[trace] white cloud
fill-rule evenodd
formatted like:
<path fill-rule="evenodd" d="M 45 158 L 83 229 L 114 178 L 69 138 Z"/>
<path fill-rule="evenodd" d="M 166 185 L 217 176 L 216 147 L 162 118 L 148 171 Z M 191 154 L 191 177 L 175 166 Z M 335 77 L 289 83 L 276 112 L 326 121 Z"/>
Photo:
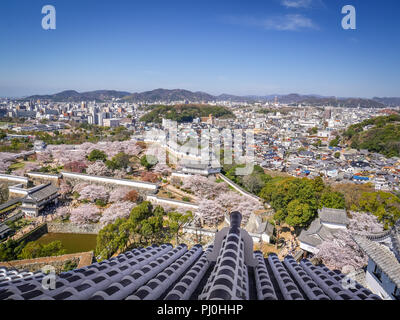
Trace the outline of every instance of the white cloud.
<path fill-rule="evenodd" d="M 282 31 L 295 31 L 301 29 L 316 29 L 316 26 L 312 20 L 302 15 L 298 14 L 288 14 L 290 15 L 281 16 L 267 19 L 263 21 L 263 26 L 267 29 L 272 29 Z"/>
<path fill-rule="evenodd" d="M 281 3 L 284 6 L 288 8 L 307 8 L 311 6 L 313 1 L 311 0 L 282 0 Z"/>
<path fill-rule="evenodd" d="M 300 14 L 289 14 L 285 15 L 279 16 L 274 16 L 263 19 L 259 19 L 252 17 L 244 16 L 246 17 L 228 17 L 225 21 L 232 24 L 250 26 L 254 26 L 262 28 L 266 30 L 287 31 L 298 31 L 304 29 L 318 29 L 318 27 L 311 19 Z"/>

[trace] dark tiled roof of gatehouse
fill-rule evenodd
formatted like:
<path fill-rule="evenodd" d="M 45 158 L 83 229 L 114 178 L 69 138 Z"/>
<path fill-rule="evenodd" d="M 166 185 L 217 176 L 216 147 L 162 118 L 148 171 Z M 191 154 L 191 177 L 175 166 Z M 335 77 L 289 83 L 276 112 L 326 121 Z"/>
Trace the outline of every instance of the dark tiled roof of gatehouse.
<path fill-rule="evenodd" d="M 0 300 L 24 300 L 258 300 L 376 300 L 381 299 L 357 283 L 349 288 L 342 284 L 346 276 L 337 271 L 332 271 L 322 265 L 316 266 L 307 260 L 297 262 L 289 255 L 281 262 L 276 255 L 270 254 L 266 259 L 260 251 L 254 252 L 252 238 L 246 231 L 240 228 L 241 214 L 235 211 L 231 216 L 231 224 L 229 228 L 224 228 L 216 234 L 214 244 L 204 248 L 198 244 L 189 249 L 184 243 L 174 248 L 169 244 L 131 250 L 107 260 L 95 263 L 86 267 L 56 275 L 55 288 L 47 290 L 42 287 L 42 281 L 46 276 L 41 273 L 19 272 L 2 267 L 0 271 Z"/>

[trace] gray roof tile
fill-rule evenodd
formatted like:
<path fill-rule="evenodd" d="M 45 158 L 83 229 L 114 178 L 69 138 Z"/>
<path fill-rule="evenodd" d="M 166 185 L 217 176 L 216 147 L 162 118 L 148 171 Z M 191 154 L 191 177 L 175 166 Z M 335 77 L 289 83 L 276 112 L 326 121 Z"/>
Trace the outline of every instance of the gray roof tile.
<path fill-rule="evenodd" d="M 213 300 L 240 300 L 249 299 L 272 300 L 284 299 L 293 300 L 318 300 L 327 299 L 350 300 L 380 299 L 357 283 L 356 289 L 348 290 L 341 285 L 345 275 L 330 270 L 325 267 L 312 265 L 310 261 L 304 260 L 299 264 L 291 256 L 287 256 L 282 263 L 273 253 L 266 260 L 260 251 L 253 252 L 253 243 L 248 233 L 240 228 L 241 214 L 236 212 L 231 214 L 231 227 L 222 230 L 216 235 L 214 244 L 205 250 L 199 244 L 189 248 L 185 245 L 180 245 L 175 248 L 168 244 L 164 245 L 132 250 L 113 258 L 79 269 L 63 273 L 57 276 L 55 290 L 43 290 L 41 283 L 43 274 L 25 274 L 0 267 L 0 300 L 141 300 L 145 299 L 178 300 L 202 299 Z"/>

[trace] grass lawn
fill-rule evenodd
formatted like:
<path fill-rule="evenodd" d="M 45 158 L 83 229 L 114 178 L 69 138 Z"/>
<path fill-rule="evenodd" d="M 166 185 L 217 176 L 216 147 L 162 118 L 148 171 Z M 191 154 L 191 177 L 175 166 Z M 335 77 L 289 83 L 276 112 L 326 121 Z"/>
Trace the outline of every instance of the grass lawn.
<path fill-rule="evenodd" d="M 9 169 L 14 170 L 20 169 L 25 167 L 25 163 L 21 162 L 16 162 L 18 163 L 12 163 L 14 164 L 10 165 Z"/>

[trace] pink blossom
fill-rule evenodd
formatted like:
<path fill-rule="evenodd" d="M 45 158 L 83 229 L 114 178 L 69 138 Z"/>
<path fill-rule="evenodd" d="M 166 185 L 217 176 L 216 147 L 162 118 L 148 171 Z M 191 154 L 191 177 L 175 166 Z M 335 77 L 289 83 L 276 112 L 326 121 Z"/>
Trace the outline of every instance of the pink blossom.
<path fill-rule="evenodd" d="M 225 214 L 229 214 L 233 211 L 238 211 L 242 213 L 243 219 L 243 224 L 245 224 L 252 213 L 256 212 L 255 211 L 263 209 L 263 206 L 258 202 L 247 197 L 241 195 L 235 192 L 227 192 L 219 195 L 213 200 L 203 199 L 199 204 L 199 208 L 196 213 L 206 225 L 214 225 L 218 222 L 222 222 L 224 218 Z"/>
<path fill-rule="evenodd" d="M 108 200 L 109 194 L 107 189 L 105 187 L 97 185 L 91 184 L 92 185 L 88 185 L 82 189 L 79 193 L 80 195 L 79 200 L 88 200 L 93 202 L 97 200 L 109 201 Z"/>
<path fill-rule="evenodd" d="M 229 190 L 225 183 L 218 183 L 209 178 L 198 175 L 194 175 L 183 178 L 183 182 L 182 189 L 191 191 L 195 196 L 202 198 L 209 199 L 213 199 L 219 195 Z"/>
<path fill-rule="evenodd" d="M 132 189 L 127 187 L 119 187 L 110 192 L 109 202 L 117 202 L 123 200 L 125 197 Z"/>
<path fill-rule="evenodd" d="M 61 207 L 58 207 L 56 210 L 55 215 L 58 217 L 65 218 L 69 215 L 71 210 L 70 209 L 69 207 L 65 206 Z"/>
<path fill-rule="evenodd" d="M 26 162 L 28 163 L 25 163 L 24 167 L 20 169 L 15 170 L 13 173 L 13 174 L 22 176 L 26 174 L 27 172 L 34 171 L 38 169 L 39 169 L 39 165 L 35 163 L 30 162 Z"/>
<path fill-rule="evenodd" d="M 351 237 L 351 234 L 365 235 L 372 233 L 378 233 L 383 231 L 383 227 L 374 215 L 367 213 L 351 212 L 351 218 L 347 229 L 338 231 L 329 239 L 323 242 L 318 248 L 319 250 L 316 257 L 321 259 L 328 268 L 340 270 L 346 272 L 351 269 L 359 269 L 363 267 L 367 264 L 368 258 L 357 245 Z"/>
<path fill-rule="evenodd" d="M 76 192 L 80 194 L 81 192 L 85 187 L 90 186 L 90 184 L 88 183 L 77 183 L 73 188 L 73 192 Z"/>
<path fill-rule="evenodd" d="M 122 179 L 125 178 L 126 174 L 127 173 L 123 170 L 115 170 L 113 173 L 113 177 L 118 179 Z"/>
<path fill-rule="evenodd" d="M 38 162 L 44 163 L 49 162 L 52 160 L 52 156 L 51 152 L 50 152 L 46 150 L 46 151 L 41 152 L 37 152 L 36 154 L 36 158 Z"/>
<path fill-rule="evenodd" d="M 201 223 L 210 226 L 215 226 L 223 220 L 225 211 L 224 209 L 218 201 L 205 199 L 205 200 L 200 201 L 198 210 L 197 210 L 196 214 L 200 219 Z"/>
<path fill-rule="evenodd" d="M 65 195 L 72 192 L 72 188 L 71 185 L 64 180 L 61 180 L 61 182 L 59 188 L 59 192 L 61 195 Z"/>
<path fill-rule="evenodd" d="M 70 221 L 75 224 L 82 225 L 92 223 L 96 223 L 99 221 L 100 217 L 100 209 L 96 206 L 92 204 L 83 204 L 78 207 L 71 210 Z"/>
<path fill-rule="evenodd" d="M 90 143 L 84 143 L 80 145 L 49 145 L 45 152 L 38 153 L 38 157 L 39 156 L 44 158 L 38 161 L 47 161 L 53 158 L 55 163 L 60 165 L 64 165 L 69 162 L 79 161 L 80 162 L 86 161 L 86 157 L 90 154 L 90 152 L 96 149 L 105 152 L 109 160 L 114 156 L 120 152 L 123 152 L 132 156 L 136 156 L 142 151 L 141 147 L 137 145 L 136 141 L 132 140 L 121 142 L 120 141 L 110 142 L 106 141 L 100 142 L 96 144 Z"/>
<path fill-rule="evenodd" d="M 112 171 L 109 169 L 107 167 L 102 161 L 97 161 L 92 164 L 91 164 L 87 167 L 86 172 L 87 174 L 97 176 L 108 176 L 112 175 Z"/>
<path fill-rule="evenodd" d="M 100 222 L 103 226 L 112 223 L 119 218 L 125 218 L 129 217 L 132 208 L 136 205 L 131 202 L 123 201 L 125 202 L 120 202 L 112 204 L 111 206 L 104 211 L 101 218 L 100 217 Z"/>
<path fill-rule="evenodd" d="M 168 165 L 160 163 L 157 163 L 152 170 L 157 173 L 159 173 L 165 176 L 171 174 L 172 170 Z"/>

